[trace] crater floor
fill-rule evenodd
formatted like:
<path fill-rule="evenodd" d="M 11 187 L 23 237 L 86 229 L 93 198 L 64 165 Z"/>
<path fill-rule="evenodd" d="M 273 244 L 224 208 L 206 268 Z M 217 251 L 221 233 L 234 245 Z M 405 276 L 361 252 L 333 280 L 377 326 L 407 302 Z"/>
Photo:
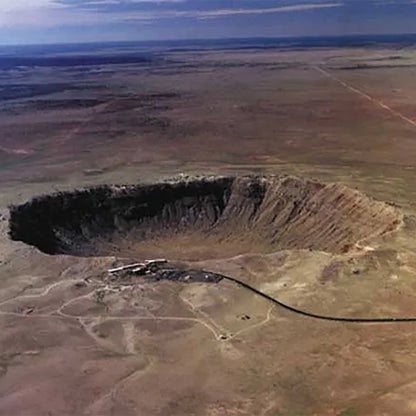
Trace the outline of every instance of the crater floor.
<path fill-rule="evenodd" d="M 398 228 L 402 221 L 401 214 L 391 206 L 371 199 L 359 192 L 338 184 L 325 185 L 304 178 L 283 176 L 245 176 L 241 177 L 209 177 L 159 183 L 152 185 L 122 186 L 104 186 L 73 192 L 61 193 L 43 196 L 21 205 L 12 207 L 10 219 L 10 238 L 32 245 L 49 254 L 68 254 L 80 256 L 105 256 L 116 255 L 145 257 L 149 255 L 162 255 L 170 258 L 199 260 L 229 256 L 251 252 L 265 253 L 286 249 L 306 249 L 338 253 L 345 253 L 353 249 L 362 240 L 383 235 Z"/>

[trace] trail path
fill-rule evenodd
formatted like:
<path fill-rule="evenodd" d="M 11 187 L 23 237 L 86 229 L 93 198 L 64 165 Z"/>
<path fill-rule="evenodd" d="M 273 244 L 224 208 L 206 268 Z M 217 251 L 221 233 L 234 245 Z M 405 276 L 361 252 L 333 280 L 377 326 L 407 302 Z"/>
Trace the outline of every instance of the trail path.
<path fill-rule="evenodd" d="M 202 319 L 195 317 L 165 316 L 136 316 L 132 317 L 118 316 L 85 315 L 68 313 L 64 311 L 67 307 L 76 302 L 83 299 L 91 299 L 97 288 L 95 288 L 86 294 L 80 295 L 72 298 L 63 303 L 60 307 L 53 311 L 45 314 L 32 313 L 28 314 L 21 312 L 0 311 L 0 316 L 12 316 L 27 319 L 36 319 L 40 318 L 53 319 L 71 319 L 78 320 L 89 336 L 91 336 L 90 326 L 85 324 L 85 320 L 100 321 L 100 322 L 111 321 L 118 321 L 128 323 L 132 323 L 135 321 L 149 320 L 162 321 L 182 321 L 198 323 L 208 329 L 213 335 L 216 340 L 222 340 L 220 330 L 212 322 L 211 324 Z M 43 297 L 49 294 L 52 289 L 64 283 L 69 283 L 60 281 L 46 287 L 41 293 L 34 295 L 23 295 L 8 299 L 1 302 L 0 306 L 26 299 L 34 299 Z M 130 339 L 128 350 L 132 353 L 131 343 Z"/>
<path fill-rule="evenodd" d="M 312 68 L 321 73 L 327 77 L 341 85 L 345 88 L 371 102 L 375 105 L 384 109 L 408 124 L 413 125 L 411 126 L 416 127 L 416 121 L 410 118 L 398 111 L 392 108 L 386 104 L 384 102 L 369 95 L 365 92 L 347 83 L 329 72 L 318 66 L 313 66 Z"/>

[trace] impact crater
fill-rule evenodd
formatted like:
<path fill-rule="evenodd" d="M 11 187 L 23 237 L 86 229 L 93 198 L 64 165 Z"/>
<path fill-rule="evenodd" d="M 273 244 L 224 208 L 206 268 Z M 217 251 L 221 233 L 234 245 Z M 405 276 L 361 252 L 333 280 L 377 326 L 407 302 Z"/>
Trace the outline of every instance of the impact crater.
<path fill-rule="evenodd" d="M 231 256 L 249 252 L 269 252 L 286 249 L 307 249 L 338 253 L 349 252 L 358 241 L 383 235 L 397 229 L 402 222 L 402 216 L 397 209 L 385 203 L 374 200 L 357 191 L 339 184 L 324 184 L 304 178 L 285 176 L 216 176 L 173 180 L 149 185 L 105 186 L 41 196 L 21 205 L 11 207 L 9 234 L 11 238 L 36 247 L 44 253 L 56 255 L 93 256 L 154 257 L 159 255 L 169 258 L 188 260 L 199 260 Z"/>

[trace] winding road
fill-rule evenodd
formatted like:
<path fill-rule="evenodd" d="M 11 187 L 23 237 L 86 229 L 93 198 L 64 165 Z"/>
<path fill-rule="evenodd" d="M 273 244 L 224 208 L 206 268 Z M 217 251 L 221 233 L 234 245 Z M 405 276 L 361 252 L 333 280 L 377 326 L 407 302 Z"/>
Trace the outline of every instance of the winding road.
<path fill-rule="evenodd" d="M 416 322 L 416 317 L 382 317 L 378 318 L 362 317 L 341 317 L 317 314 L 292 307 L 265 293 L 259 290 L 247 283 L 238 279 L 227 276 L 223 276 L 224 279 L 234 283 L 244 288 L 274 304 L 279 306 L 282 308 L 299 315 L 320 320 L 341 322 L 362 323 L 383 323 L 406 322 Z"/>

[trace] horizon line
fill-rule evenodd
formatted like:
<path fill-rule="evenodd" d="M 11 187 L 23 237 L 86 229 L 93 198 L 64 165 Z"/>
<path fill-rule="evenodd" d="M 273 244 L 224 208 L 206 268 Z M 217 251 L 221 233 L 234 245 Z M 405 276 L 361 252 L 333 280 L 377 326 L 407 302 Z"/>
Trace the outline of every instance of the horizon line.
<path fill-rule="evenodd" d="M 215 41 L 252 40 L 271 40 L 306 39 L 334 38 L 373 37 L 381 36 L 392 37 L 416 36 L 416 32 L 404 32 L 402 33 L 360 33 L 338 34 L 327 35 L 323 34 L 317 35 L 295 35 L 265 36 L 246 36 L 224 37 L 179 38 L 171 39 L 161 39 L 131 40 L 104 40 L 73 42 L 69 41 L 65 42 L 26 43 L 10 43 L 0 44 L 0 47 L 38 46 L 49 46 L 72 45 L 85 45 L 104 44 L 127 43 L 152 43 L 175 42 L 209 41 Z"/>

